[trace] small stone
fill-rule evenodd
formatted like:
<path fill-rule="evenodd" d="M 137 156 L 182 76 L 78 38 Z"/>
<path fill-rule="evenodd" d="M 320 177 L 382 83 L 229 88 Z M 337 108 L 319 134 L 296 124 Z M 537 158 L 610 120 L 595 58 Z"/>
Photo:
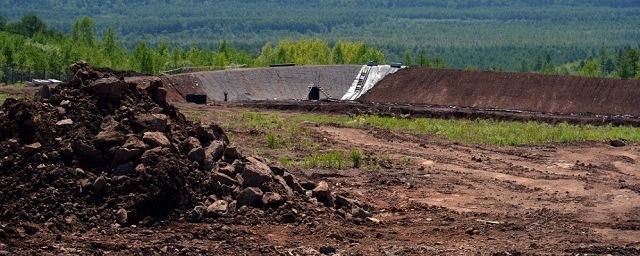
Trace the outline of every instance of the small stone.
<path fill-rule="evenodd" d="M 305 194 L 307 192 L 306 191 L 298 182 L 292 174 L 285 172 L 286 173 L 282 176 L 288 186 L 294 191 L 301 194 Z"/>
<path fill-rule="evenodd" d="M 198 162 L 199 164 L 203 164 L 205 160 L 205 151 L 202 147 L 198 147 L 193 149 L 188 153 L 188 159 L 192 161 Z"/>
<path fill-rule="evenodd" d="M 203 220 L 205 216 L 207 207 L 201 206 L 197 206 L 191 211 L 190 216 L 190 221 L 193 222 L 199 222 Z"/>
<path fill-rule="evenodd" d="M 128 137 L 126 141 L 122 146 L 123 148 L 132 149 L 136 149 L 143 150 L 147 147 L 146 146 L 142 140 L 133 135 L 129 135 L 126 137 Z"/>
<path fill-rule="evenodd" d="M 98 194 L 104 192 L 106 189 L 108 184 L 106 178 L 103 176 L 99 176 L 94 182 L 92 186 L 93 187 L 93 191 Z"/>
<path fill-rule="evenodd" d="M 242 156 L 236 147 L 227 147 L 224 152 L 224 160 L 230 163 L 240 158 Z"/>
<path fill-rule="evenodd" d="M 136 123 L 142 126 L 148 130 L 151 131 L 159 132 L 163 132 L 166 130 L 168 123 L 168 118 L 166 115 L 162 114 L 141 114 L 135 116 Z"/>
<path fill-rule="evenodd" d="M 611 140 L 610 143 L 611 146 L 616 147 L 625 147 L 627 145 L 625 141 L 621 140 Z"/>
<path fill-rule="evenodd" d="M 63 100 L 62 102 L 61 100 L 60 106 L 64 106 L 62 107 L 69 105 L 71 102 L 68 100 Z"/>
<path fill-rule="evenodd" d="M 118 145 L 122 144 L 125 140 L 125 138 L 123 134 L 119 132 L 115 131 L 102 131 L 95 137 L 97 142 L 104 145 Z"/>
<path fill-rule="evenodd" d="M 142 152 L 142 150 L 138 149 L 131 149 L 123 147 L 117 148 L 114 154 L 114 163 L 121 163 L 132 160 L 140 156 Z"/>
<path fill-rule="evenodd" d="M 30 144 L 24 146 L 25 151 L 28 153 L 34 152 L 38 150 L 42 147 L 41 143 L 37 142 Z"/>
<path fill-rule="evenodd" d="M 238 181 L 222 173 L 218 172 L 217 172 L 212 175 L 211 180 L 212 182 L 230 186 L 238 185 L 239 184 Z"/>
<path fill-rule="evenodd" d="M 358 218 L 365 219 L 372 216 L 373 215 L 369 212 L 357 206 L 353 208 L 352 209 L 351 213 L 353 217 Z"/>
<path fill-rule="evenodd" d="M 213 141 L 206 149 L 205 154 L 207 161 L 213 162 L 217 161 L 221 159 L 225 150 L 225 144 L 221 141 Z"/>
<path fill-rule="evenodd" d="M 118 223 L 122 225 L 126 225 L 128 220 L 128 213 L 125 209 L 121 209 L 116 212 L 116 219 Z"/>
<path fill-rule="evenodd" d="M 334 205 L 334 200 L 329 187 L 328 183 L 324 181 L 321 181 L 318 185 L 312 192 L 312 196 L 325 205 L 330 207 Z"/>
<path fill-rule="evenodd" d="M 335 247 L 329 246 L 321 246 L 319 250 L 320 253 L 326 255 L 332 255 L 336 253 L 337 251 Z"/>
<path fill-rule="evenodd" d="M 250 187 L 243 190 L 238 194 L 236 198 L 238 207 L 243 206 L 256 206 L 260 204 L 262 199 L 263 193 L 259 188 L 256 188 Z"/>
<path fill-rule="evenodd" d="M 257 165 L 252 163 L 249 165 L 245 166 L 245 170 L 242 174 L 243 182 L 244 187 L 260 187 L 265 183 L 273 181 L 272 180 L 271 172 L 268 166 L 264 165 Z"/>
<path fill-rule="evenodd" d="M 145 132 L 143 136 L 143 141 L 147 144 L 152 147 L 168 147 L 172 144 L 171 143 L 164 133 L 160 132 Z"/>
<path fill-rule="evenodd" d="M 207 214 L 211 216 L 214 216 L 223 214 L 226 212 L 227 212 L 228 207 L 228 203 L 226 201 L 222 200 L 217 200 L 212 204 L 207 207 Z"/>
<path fill-rule="evenodd" d="M 73 125 L 73 120 L 69 119 L 63 119 L 65 120 L 61 120 L 56 123 L 57 126 L 60 126 Z"/>
<path fill-rule="evenodd" d="M 273 192 L 267 192 L 265 193 L 264 193 L 261 200 L 262 204 L 262 205 L 270 207 L 277 207 L 283 204 L 284 203 L 284 199 L 283 198 L 280 194 Z"/>
<path fill-rule="evenodd" d="M 186 153 L 187 153 L 196 148 L 202 147 L 200 141 L 196 138 L 192 137 L 188 137 L 188 138 L 181 142 L 179 146 L 181 150 L 181 152 Z"/>

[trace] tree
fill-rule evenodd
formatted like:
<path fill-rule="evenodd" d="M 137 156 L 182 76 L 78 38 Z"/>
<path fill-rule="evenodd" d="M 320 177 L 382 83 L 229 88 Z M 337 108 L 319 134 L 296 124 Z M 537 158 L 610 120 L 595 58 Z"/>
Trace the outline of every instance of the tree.
<path fill-rule="evenodd" d="M 28 15 L 23 17 L 20 21 L 16 23 L 12 23 L 7 26 L 7 30 L 14 33 L 23 35 L 29 37 L 31 37 L 38 33 L 42 33 L 47 32 L 47 26 L 38 16 L 34 15 Z"/>
<path fill-rule="evenodd" d="M 428 60 L 425 55 L 423 50 L 421 50 L 418 55 L 417 60 L 417 64 L 421 67 L 429 67 L 430 65 Z"/>
<path fill-rule="evenodd" d="M 593 58 L 591 58 L 584 62 L 584 66 L 580 69 L 579 74 L 583 76 L 593 77 L 597 77 L 601 75 L 600 70 L 601 72 L 600 62 Z"/>
<path fill-rule="evenodd" d="M 344 64 L 345 62 L 344 54 L 342 49 L 341 44 L 336 44 L 333 49 L 332 52 L 332 59 L 334 64 Z"/>
<path fill-rule="evenodd" d="M 404 65 L 409 66 L 413 65 L 412 57 L 410 52 L 409 51 L 405 51 L 404 56 Z"/>
<path fill-rule="evenodd" d="M 74 22 L 72 30 L 72 37 L 74 41 L 85 44 L 89 46 L 93 46 L 95 42 L 94 24 L 92 19 L 89 17 L 85 17 L 80 20 Z"/>
<path fill-rule="evenodd" d="M 134 53 L 134 57 L 136 61 L 138 67 L 141 72 L 149 74 L 153 74 L 154 73 L 153 66 L 153 61 L 152 54 L 148 47 L 146 43 L 139 43 L 138 47 L 135 49 Z"/>
<path fill-rule="evenodd" d="M 0 16 L 0 31 L 4 31 L 6 26 L 7 21 L 5 17 L 1 15 Z"/>

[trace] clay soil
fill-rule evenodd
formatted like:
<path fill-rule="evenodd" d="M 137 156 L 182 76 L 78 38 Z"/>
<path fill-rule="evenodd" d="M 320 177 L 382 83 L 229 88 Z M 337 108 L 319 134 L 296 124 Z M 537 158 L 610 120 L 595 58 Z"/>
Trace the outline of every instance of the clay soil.
<path fill-rule="evenodd" d="M 373 217 L 381 222 L 351 222 L 325 212 L 327 208 L 317 207 L 318 214 L 296 223 L 286 223 L 270 218 L 263 218 L 264 213 L 257 212 L 253 221 L 226 218 L 199 223 L 179 221 L 158 224 L 152 227 L 110 227 L 91 230 L 84 233 L 57 234 L 39 233 L 25 236 L 17 245 L 19 255 L 34 252 L 53 255 L 66 254 L 148 254 L 306 255 L 334 249 L 341 255 L 599 255 L 640 255 L 640 145 L 630 145 L 617 148 L 598 142 L 564 145 L 544 145 L 524 147 L 496 147 L 480 145 L 460 145 L 438 138 L 372 129 L 357 129 L 305 124 L 324 149 L 347 150 L 353 148 L 363 149 L 367 154 L 385 155 L 385 162 L 379 170 L 348 169 L 344 170 L 291 170 L 295 175 L 317 181 L 327 181 L 336 192 L 346 192 L 374 206 Z M 242 112 L 246 109 L 221 106 L 197 107 L 183 104 L 182 110 L 203 112 L 202 121 L 214 121 L 224 126 L 215 116 L 215 112 Z M 228 131 L 245 152 L 265 145 L 253 143 L 251 131 Z M 268 157 L 297 154 L 295 152 L 274 152 L 267 152 Z M 0 250 L 14 250 L 4 243 Z M 278 115 L 295 115 L 295 112 L 283 112 Z"/>

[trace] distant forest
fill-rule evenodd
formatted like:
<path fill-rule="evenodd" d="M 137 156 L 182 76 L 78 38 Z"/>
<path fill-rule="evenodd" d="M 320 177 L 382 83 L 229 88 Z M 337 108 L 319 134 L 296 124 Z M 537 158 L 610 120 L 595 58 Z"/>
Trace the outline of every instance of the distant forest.
<path fill-rule="evenodd" d="M 339 41 L 362 42 L 381 51 L 389 62 L 403 61 L 405 57 L 423 55 L 441 59 L 451 67 L 505 70 L 538 70 L 547 62 L 556 67 L 575 61 L 577 67 L 582 60 L 599 57 L 604 50 L 613 56 L 626 47 L 637 48 L 640 41 L 640 0 L 426 0 L 404 1 L 374 0 L 216 0 L 114 0 L 110 1 L 90 0 L 0 0 L 0 14 L 15 22 L 27 14 L 35 14 L 43 18 L 50 27 L 68 33 L 72 30 L 74 21 L 84 16 L 92 16 L 99 38 L 111 27 L 126 49 L 134 50 L 143 41 L 154 47 L 166 43 L 171 47 L 177 46 L 186 51 L 193 47 L 215 50 L 221 48 L 221 42 L 249 54 L 258 55 L 267 43 L 276 44 L 284 39 L 319 38 L 331 45 Z"/>

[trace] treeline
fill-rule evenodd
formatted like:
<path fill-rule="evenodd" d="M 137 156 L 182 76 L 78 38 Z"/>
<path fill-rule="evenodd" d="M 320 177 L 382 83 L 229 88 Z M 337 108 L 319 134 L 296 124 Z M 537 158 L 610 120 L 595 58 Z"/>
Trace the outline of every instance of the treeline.
<path fill-rule="evenodd" d="M 640 48 L 632 48 L 628 47 L 612 53 L 605 50 L 600 51 L 597 55 L 578 62 L 575 62 L 561 66 L 558 70 L 561 72 L 584 76 L 595 77 L 608 77 L 631 78 L 640 78 Z"/>
<path fill-rule="evenodd" d="M 232 65 L 239 65 L 251 67 L 283 63 L 294 63 L 300 65 L 323 64 L 363 64 L 369 61 L 385 62 L 385 55 L 379 50 L 361 42 L 340 41 L 332 44 L 326 41 L 318 39 L 283 40 L 273 44 L 268 42 L 257 55 L 233 47 L 222 40 L 215 49 L 211 49 L 193 46 L 184 48 L 164 41 L 154 45 L 141 41 L 131 50 L 127 48 L 125 42 L 118 38 L 114 30 L 110 28 L 103 32 L 101 37 L 97 36 L 92 19 L 87 17 L 74 22 L 69 33 L 64 33 L 50 28 L 37 16 L 29 15 L 16 22 L 8 22 L 0 16 L 0 80 L 6 81 L 13 72 L 36 71 L 43 76 L 54 76 L 66 73 L 67 66 L 78 60 L 85 60 L 96 66 L 124 70 L 132 70 L 150 74 L 155 74 L 165 71 L 185 67 L 201 67 L 222 68 Z"/>
<path fill-rule="evenodd" d="M 339 40 L 362 41 L 382 51 L 388 61 L 401 62 L 407 50 L 417 57 L 421 51 L 431 56 L 437 56 L 453 67 L 463 68 L 473 66 L 484 69 L 517 70 L 524 59 L 533 67 L 539 56 L 551 54 L 553 64 L 558 65 L 591 56 L 601 48 L 616 51 L 625 46 L 637 44 L 640 34 L 640 1 L 635 0 L 435 0 L 398 1 L 380 0 L 284 0 L 273 1 L 259 0 L 119 0 L 109 1 L 87 0 L 0 0 L 1 12 L 16 20 L 26 13 L 37 13 L 57 29 L 69 32 L 75 17 L 93 16 L 97 25 L 96 30 L 102 32 L 112 26 L 127 48 L 135 48 L 140 41 L 155 45 L 168 41 L 185 49 L 195 45 L 201 48 L 215 49 L 219 47 L 221 37 L 238 49 L 257 55 L 266 42 L 277 42 L 283 39 L 322 38 L 329 41 L 331 45 Z"/>

